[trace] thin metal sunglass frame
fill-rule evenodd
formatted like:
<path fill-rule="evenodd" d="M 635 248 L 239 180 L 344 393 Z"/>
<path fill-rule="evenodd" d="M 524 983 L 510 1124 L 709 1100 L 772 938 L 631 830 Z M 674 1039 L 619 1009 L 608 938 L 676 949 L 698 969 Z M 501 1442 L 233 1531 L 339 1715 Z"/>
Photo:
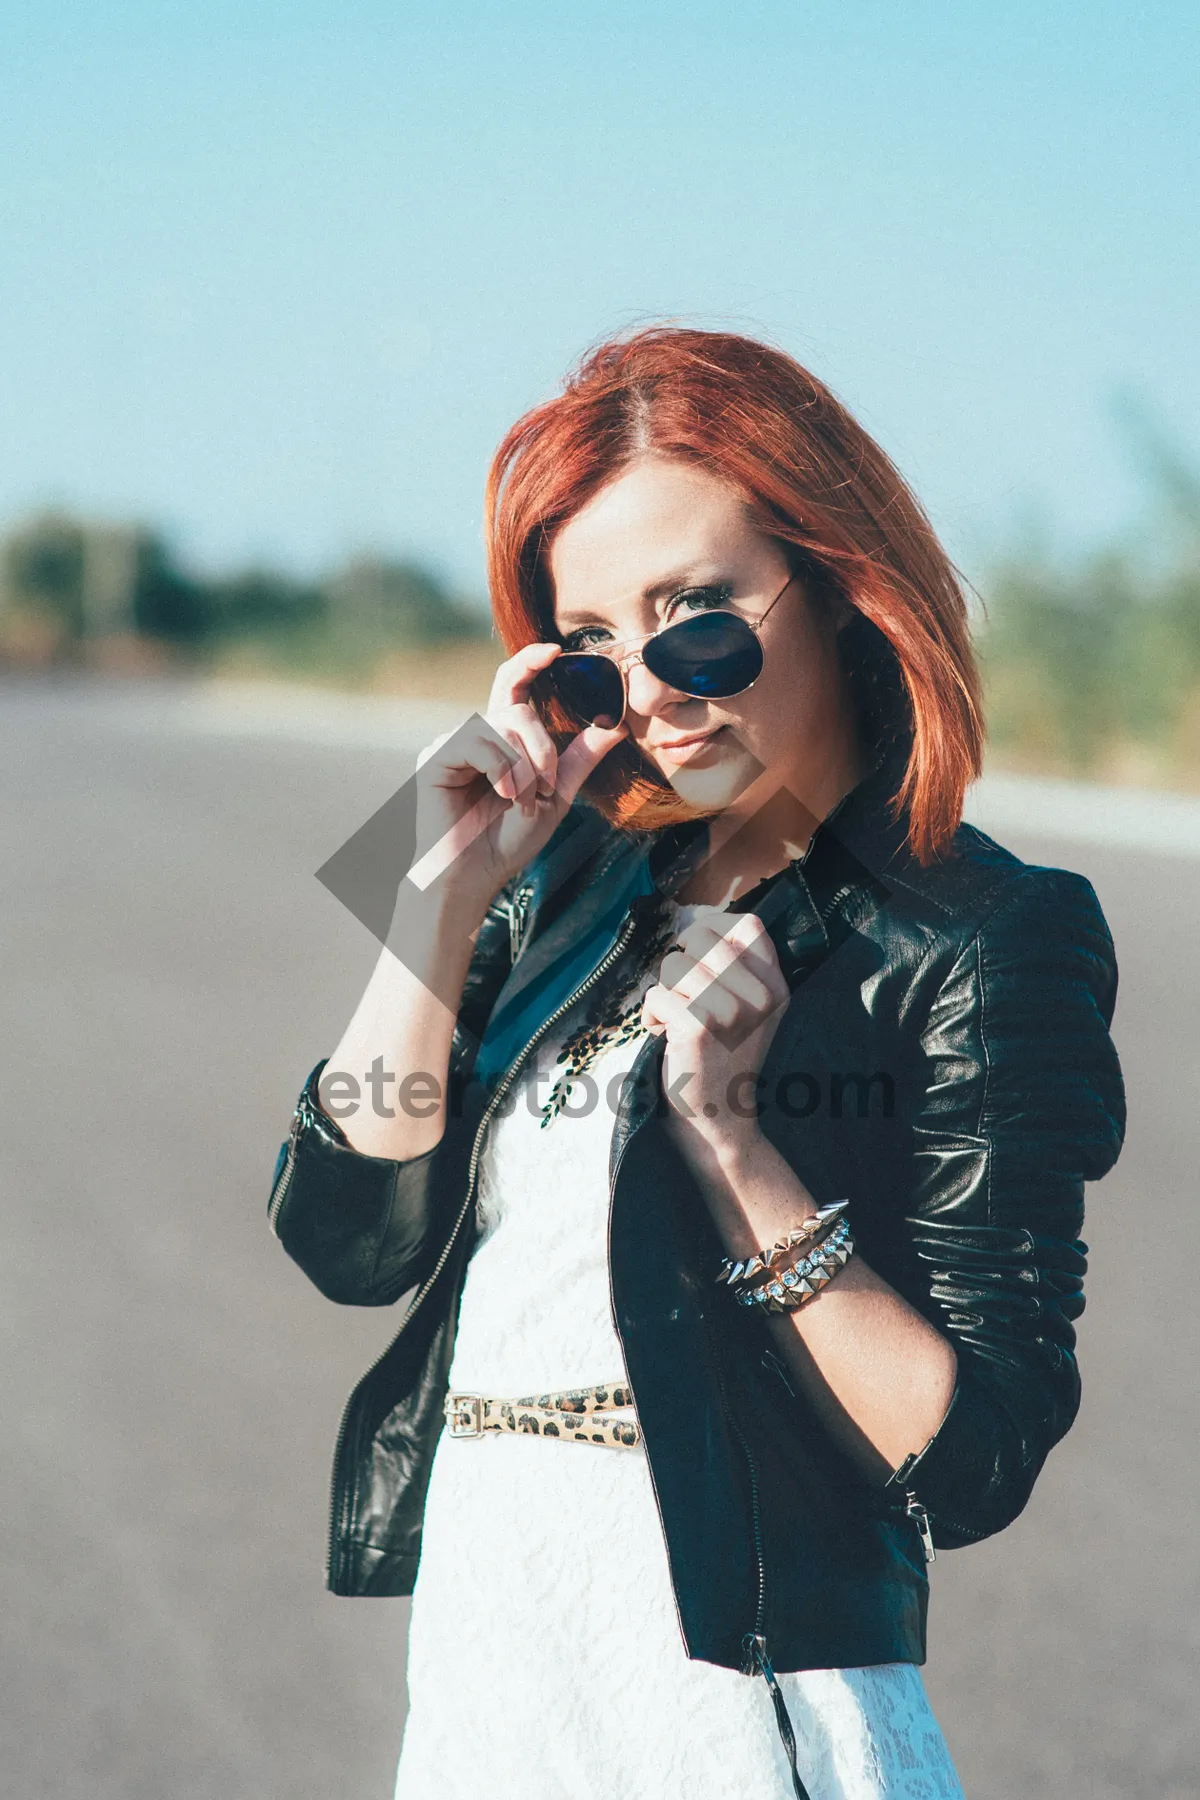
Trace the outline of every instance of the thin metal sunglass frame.
<path fill-rule="evenodd" d="M 654 632 L 600 647 L 573 651 L 564 650 L 562 655 L 575 657 L 592 656 L 610 661 L 616 666 L 622 682 L 622 707 L 620 715 L 610 729 L 616 729 L 623 723 L 629 704 L 628 670 L 640 662 L 645 666 L 644 655 L 640 652 L 627 659 L 611 656 L 610 651 L 623 649 L 628 644 L 640 643 L 643 650 L 652 640 L 688 624 L 691 620 L 676 620 L 660 627 Z M 798 572 L 792 574 L 755 622 L 729 607 L 713 608 L 693 616 L 700 618 L 719 616 L 724 613 L 735 618 L 757 637 L 766 619 L 798 577 Z M 750 682 L 728 695 L 712 696 L 690 694 L 684 689 L 674 690 L 696 698 L 725 699 L 749 691 L 761 676 L 762 667 Z M 551 663 L 547 672 L 552 675 L 555 664 Z M 560 704 L 567 705 L 560 697 Z"/>

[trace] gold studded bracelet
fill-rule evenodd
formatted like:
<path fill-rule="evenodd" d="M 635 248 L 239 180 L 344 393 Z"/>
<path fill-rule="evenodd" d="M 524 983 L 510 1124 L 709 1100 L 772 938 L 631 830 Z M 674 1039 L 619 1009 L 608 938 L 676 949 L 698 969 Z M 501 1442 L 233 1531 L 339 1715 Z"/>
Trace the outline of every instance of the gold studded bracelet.
<path fill-rule="evenodd" d="M 773 1269 L 788 1252 L 819 1237 L 842 1215 L 849 1203 L 848 1199 L 841 1199 L 819 1209 L 770 1247 L 744 1260 L 724 1258 L 715 1280 L 731 1285 L 750 1280 Z"/>
<path fill-rule="evenodd" d="M 737 1302 L 746 1307 L 758 1306 L 771 1313 L 793 1310 L 812 1298 L 840 1272 L 854 1253 L 854 1241 L 847 1221 L 842 1220 L 817 1249 L 789 1267 L 779 1270 L 769 1282 L 756 1286 L 745 1285 L 736 1291 Z"/>

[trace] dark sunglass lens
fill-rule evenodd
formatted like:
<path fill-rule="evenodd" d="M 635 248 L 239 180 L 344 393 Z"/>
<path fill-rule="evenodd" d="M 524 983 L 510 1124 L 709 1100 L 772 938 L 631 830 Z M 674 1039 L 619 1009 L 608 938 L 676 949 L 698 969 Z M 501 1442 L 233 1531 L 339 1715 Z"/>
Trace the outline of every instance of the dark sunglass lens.
<path fill-rule="evenodd" d="M 590 724 L 603 717 L 616 721 L 621 716 L 624 705 L 624 686 L 619 668 L 611 659 L 601 655 L 582 653 L 563 653 L 548 666 L 547 674 L 554 691 L 566 710 L 581 724 Z"/>
<path fill-rule="evenodd" d="M 713 612 L 681 621 L 648 641 L 643 652 L 644 664 L 661 680 L 689 695 L 708 698 L 729 697 L 746 689 L 758 678 L 764 662 L 758 637 L 749 625 L 734 614 Z"/>

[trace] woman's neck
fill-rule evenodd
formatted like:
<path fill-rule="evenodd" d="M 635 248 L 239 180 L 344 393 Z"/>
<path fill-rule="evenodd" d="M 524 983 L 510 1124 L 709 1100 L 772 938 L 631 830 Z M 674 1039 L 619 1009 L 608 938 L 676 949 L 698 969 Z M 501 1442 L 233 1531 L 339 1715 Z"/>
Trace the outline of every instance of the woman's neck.
<path fill-rule="evenodd" d="M 863 779 L 868 760 L 857 753 L 850 764 L 826 783 L 827 795 L 813 795 L 815 803 L 824 807 L 819 815 L 782 784 L 757 806 L 730 808 L 710 819 L 706 856 L 674 896 L 679 903 L 722 906 L 737 900 L 769 876 L 774 875 L 804 854 L 816 829 L 841 798 Z"/>

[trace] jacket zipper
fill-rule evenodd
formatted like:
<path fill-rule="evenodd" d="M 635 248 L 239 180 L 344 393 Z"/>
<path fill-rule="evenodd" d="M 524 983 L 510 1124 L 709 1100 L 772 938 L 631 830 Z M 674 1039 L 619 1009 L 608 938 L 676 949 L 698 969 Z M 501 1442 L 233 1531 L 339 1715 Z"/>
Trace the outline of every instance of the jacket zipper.
<path fill-rule="evenodd" d="M 271 1231 L 278 1237 L 277 1221 L 293 1175 L 297 1154 L 297 1141 L 302 1122 L 302 1112 L 299 1104 L 294 1112 L 289 1134 L 286 1159 L 269 1201 L 268 1212 L 268 1221 Z"/>
<path fill-rule="evenodd" d="M 739 1420 L 729 1403 L 723 1370 L 718 1363 L 718 1384 L 726 1417 L 739 1441 L 746 1459 L 750 1482 L 753 1527 L 757 1570 L 757 1597 L 753 1629 L 744 1634 L 742 1646 L 744 1657 L 743 1673 L 751 1674 L 758 1671 L 757 1652 L 766 1657 L 765 1618 L 766 1579 L 765 1555 L 761 1523 L 760 1498 L 757 1468 L 752 1452 Z"/>
<path fill-rule="evenodd" d="M 716 1366 L 723 1411 L 743 1450 L 749 1475 L 757 1580 L 756 1605 L 752 1628 L 744 1633 L 742 1641 L 742 1672 L 748 1676 L 762 1674 L 770 1696 L 780 1737 L 790 1766 L 793 1791 L 798 1800 L 811 1800 L 798 1770 L 794 1729 L 769 1658 L 765 1629 L 766 1569 L 757 1465 L 743 1429 L 729 1402 L 721 1351 Z M 625 1140 L 610 1180 L 609 1237 L 609 1292 L 614 1324 L 619 1332 L 612 1282 L 611 1233 L 613 1196 L 630 1139 Z M 665 1544 L 667 1542 L 666 1526 L 652 1463 L 647 1447 L 647 1465 Z M 690 1655 L 673 1578 L 671 1586 L 681 1637 Z"/>
<path fill-rule="evenodd" d="M 937 1559 L 926 1509 L 918 1500 L 912 1489 L 905 1489 L 906 1513 L 916 1526 L 921 1537 L 926 1563 L 930 1564 Z"/>
<path fill-rule="evenodd" d="M 905 1513 L 913 1519 L 921 1533 L 926 1553 L 926 1562 L 932 1562 L 935 1558 L 931 1530 L 927 1510 L 917 1499 L 912 1489 L 905 1489 L 906 1502 Z M 979 1541 L 989 1534 L 974 1528 L 963 1527 L 939 1514 L 939 1523 L 967 1541 Z"/>
<path fill-rule="evenodd" d="M 528 884 L 518 888 L 508 902 L 507 907 L 509 927 L 510 963 L 515 964 L 520 949 L 529 910 L 529 903 L 534 891 L 533 886 Z"/>
<path fill-rule="evenodd" d="M 616 1165 L 611 1174 L 609 1186 L 609 1204 L 607 1230 L 607 1257 L 610 1306 L 614 1327 L 620 1339 L 620 1331 L 612 1280 L 612 1219 L 614 1194 L 631 1137 L 621 1146 Z M 646 1462 L 650 1477 L 650 1482 L 665 1546 L 668 1545 L 665 1519 L 652 1463 L 647 1450 Z M 679 1631 L 686 1650 L 690 1657 L 691 1651 L 673 1579 L 670 1583 Z M 636 1412 L 637 1405 L 636 1394 L 629 1382 Z"/>
<path fill-rule="evenodd" d="M 756 1610 L 753 1628 L 745 1633 L 742 1640 L 743 1673 L 751 1677 L 761 1673 L 771 1700 L 777 1727 L 789 1765 L 794 1794 L 798 1800 L 810 1800 L 809 1792 L 799 1773 L 795 1730 L 769 1656 L 765 1628 L 766 1573 L 757 1466 L 748 1441 L 734 1410 L 729 1403 L 722 1360 L 723 1352 L 718 1352 L 718 1384 L 725 1414 L 743 1449 L 749 1473 L 758 1582 Z"/>
<path fill-rule="evenodd" d="M 919 1500 L 913 1488 L 905 1486 L 901 1489 L 905 1502 L 904 1512 L 920 1533 L 926 1564 L 937 1560 L 927 1508 Z M 901 1464 L 892 1477 L 892 1481 L 903 1482 L 918 1459 L 918 1453 L 913 1453 Z M 973 1529 L 961 1527 L 949 1520 L 942 1520 L 948 1529 L 967 1539 L 977 1540 L 985 1534 Z"/>
<path fill-rule="evenodd" d="M 350 1414 L 357 1391 L 374 1375 L 409 1324 L 445 1267 L 472 1203 L 483 1137 L 491 1118 L 513 1084 L 530 1053 L 556 1023 L 598 981 L 624 950 L 637 925 L 636 916 L 627 917 L 614 944 L 584 982 L 543 1021 L 492 1092 L 477 1126 L 468 1167 L 466 1194 L 449 1236 L 430 1275 L 415 1294 L 391 1343 L 364 1374 L 343 1409 L 335 1444 L 326 1573 L 326 1583 L 330 1581 L 335 1545 L 345 1523 L 345 1504 L 338 1497 L 338 1476 Z"/>
<path fill-rule="evenodd" d="M 747 1462 L 750 1479 L 757 1576 L 757 1596 L 753 1630 L 743 1636 L 743 1650 L 746 1660 L 742 1673 L 755 1673 L 749 1646 L 752 1638 L 761 1643 L 765 1655 L 765 1638 L 763 1634 L 766 1588 L 765 1554 L 762 1536 L 757 1468 L 745 1436 L 728 1402 L 723 1370 L 718 1362 L 717 1374 L 724 1412 L 740 1443 Z M 610 1307 L 619 1333 L 615 1300 L 612 1283 L 611 1233 L 613 1198 L 630 1139 L 622 1147 L 610 1181 L 609 1238 L 609 1281 Z M 663 1536 L 667 1542 L 666 1526 L 651 1459 L 647 1453 L 647 1463 Z M 687 1648 L 687 1637 L 672 1581 L 672 1589 L 681 1636 Z"/>

